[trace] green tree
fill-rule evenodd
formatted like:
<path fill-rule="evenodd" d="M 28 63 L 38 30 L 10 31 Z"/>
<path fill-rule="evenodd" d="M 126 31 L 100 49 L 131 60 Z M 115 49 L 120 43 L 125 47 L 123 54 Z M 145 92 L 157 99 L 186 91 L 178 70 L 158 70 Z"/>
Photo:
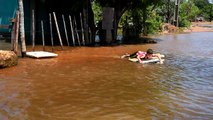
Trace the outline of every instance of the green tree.
<path fill-rule="evenodd" d="M 155 11 L 156 7 L 158 7 L 162 2 L 163 1 L 155 0 L 151 0 L 153 1 L 147 0 L 141 0 L 140 3 L 136 3 L 135 2 L 134 7 L 140 11 L 141 11 L 142 14 L 138 14 L 142 16 L 138 16 L 132 18 L 137 20 L 135 21 L 140 21 L 141 19 L 141 23 L 140 23 L 142 26 L 142 33 L 144 36 L 148 35 L 151 29 L 151 27 L 156 26 L 152 24 L 156 24 L 150 19 L 156 18 L 155 13 L 156 13 L 156 9 Z"/>
<path fill-rule="evenodd" d="M 100 4 L 95 1 L 92 1 L 92 7 L 94 14 L 94 19 L 96 23 L 101 20 L 102 9 L 100 5 Z"/>
<path fill-rule="evenodd" d="M 204 17 L 206 20 L 210 20 L 211 22 L 212 16 L 211 18 L 212 14 L 211 9 L 212 9 L 211 5 L 208 0 L 193 0 L 193 1 L 196 7 L 197 6 L 201 11 L 199 15 L 200 17 Z"/>
<path fill-rule="evenodd" d="M 110 21 L 113 21 L 113 28 L 114 26 L 113 35 L 113 40 L 111 42 L 115 41 L 116 39 L 117 34 L 118 24 L 121 18 L 121 17 L 125 12 L 127 10 L 134 7 L 131 6 L 137 5 L 136 4 L 141 2 L 141 0 L 95 0 L 102 8 L 105 7 L 110 7 L 114 8 L 114 16 L 113 20 Z M 100 37 L 103 38 L 105 37 Z M 104 39 L 103 41 L 105 41 Z"/>
<path fill-rule="evenodd" d="M 208 0 L 191 0 L 195 5 L 196 6 L 200 9 L 202 9 L 209 3 Z"/>
<path fill-rule="evenodd" d="M 174 15 L 175 7 L 175 1 L 173 0 L 162 0 L 162 2 L 156 9 L 157 14 L 160 16 L 162 16 L 162 18 L 163 22 L 170 23 L 172 23 L 172 19 Z"/>
<path fill-rule="evenodd" d="M 210 21 L 210 23 L 213 19 L 213 4 L 209 4 L 207 5 L 202 9 L 203 13 L 203 15 L 205 18 L 206 19 Z"/>
<path fill-rule="evenodd" d="M 117 33 L 118 25 L 121 19 L 121 21 L 121 23 L 130 22 L 130 20 L 133 24 L 134 31 L 139 35 L 142 31 L 143 36 L 153 32 L 154 30 L 158 30 L 161 22 L 161 17 L 157 14 L 156 9 L 158 6 L 163 4 L 163 0 L 94 0 L 102 7 L 113 7 L 114 9 L 114 17 L 112 21 L 113 21 L 114 31 L 114 40 L 116 39 Z M 129 17 L 123 17 L 123 19 L 122 21 L 121 18 L 122 16 L 127 10 L 129 10 L 128 14 L 126 14 L 124 15 Z M 173 13 L 171 12 L 171 10 L 169 14 Z M 171 18 L 171 15 L 168 16 Z"/>
<path fill-rule="evenodd" d="M 200 11 L 198 7 L 196 6 L 195 5 L 193 1 L 192 0 L 188 0 L 188 3 L 187 1 L 183 1 L 183 2 L 180 7 L 180 19 L 179 17 L 180 22 L 180 26 L 183 27 L 189 27 L 191 21 L 195 21 L 195 19 L 200 13 Z"/>

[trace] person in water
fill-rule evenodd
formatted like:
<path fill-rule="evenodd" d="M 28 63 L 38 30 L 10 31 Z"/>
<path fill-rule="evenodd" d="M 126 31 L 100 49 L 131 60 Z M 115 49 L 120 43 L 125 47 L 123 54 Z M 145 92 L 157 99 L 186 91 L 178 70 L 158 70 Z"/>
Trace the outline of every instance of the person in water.
<path fill-rule="evenodd" d="M 152 49 L 148 49 L 146 52 L 140 51 L 138 51 L 132 54 L 126 54 L 121 57 L 122 58 L 128 57 L 133 58 L 137 58 L 140 63 L 142 63 L 142 60 L 145 59 L 152 59 L 153 57 L 157 57 L 160 61 L 161 65 L 163 62 L 161 58 L 161 55 L 159 54 L 154 54 Z"/>

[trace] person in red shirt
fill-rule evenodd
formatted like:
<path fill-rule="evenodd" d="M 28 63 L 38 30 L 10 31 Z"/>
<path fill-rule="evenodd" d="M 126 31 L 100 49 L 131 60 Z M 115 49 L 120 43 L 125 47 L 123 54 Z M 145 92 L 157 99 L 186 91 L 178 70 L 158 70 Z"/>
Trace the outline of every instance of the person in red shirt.
<path fill-rule="evenodd" d="M 128 53 L 120 57 L 123 58 L 128 57 L 133 58 L 137 58 L 140 63 L 142 63 L 142 60 L 145 59 L 152 59 L 153 57 L 157 57 L 160 61 L 161 65 L 163 62 L 161 58 L 161 55 L 159 54 L 154 54 L 152 49 L 148 49 L 146 52 L 140 51 L 138 51 L 132 54 L 128 54 Z"/>

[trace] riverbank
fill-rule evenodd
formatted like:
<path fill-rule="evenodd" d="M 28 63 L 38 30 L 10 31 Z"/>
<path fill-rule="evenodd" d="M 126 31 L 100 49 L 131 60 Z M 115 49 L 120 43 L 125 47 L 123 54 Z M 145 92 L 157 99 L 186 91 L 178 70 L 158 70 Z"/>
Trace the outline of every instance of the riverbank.
<path fill-rule="evenodd" d="M 166 23 L 163 24 L 162 29 L 162 33 L 160 34 L 171 34 L 175 33 L 175 34 L 179 33 L 183 33 L 198 32 L 213 32 L 213 22 L 192 22 L 190 27 L 186 28 L 178 28 L 173 25 Z"/>
<path fill-rule="evenodd" d="M 182 30 L 184 31 L 182 32 L 213 32 L 213 22 L 192 22 L 192 24 L 190 28 Z"/>

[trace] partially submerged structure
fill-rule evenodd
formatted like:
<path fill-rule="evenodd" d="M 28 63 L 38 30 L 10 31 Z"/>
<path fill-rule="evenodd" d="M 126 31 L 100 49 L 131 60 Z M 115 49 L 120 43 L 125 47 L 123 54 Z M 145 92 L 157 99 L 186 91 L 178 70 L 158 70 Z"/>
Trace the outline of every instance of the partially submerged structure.
<path fill-rule="evenodd" d="M 46 39 L 45 40 L 46 45 L 51 43 L 51 37 L 54 38 L 54 42 L 58 43 L 62 43 L 70 45 L 76 45 L 74 44 L 83 45 L 93 43 L 91 33 L 95 28 L 93 20 L 93 14 L 88 17 L 92 12 L 89 4 L 91 4 L 89 0 L 78 0 L 77 2 L 74 0 L 62 0 L 58 1 L 46 0 L 23 0 L 24 14 L 24 19 L 25 37 L 27 43 L 31 43 L 35 40 L 36 43 L 43 43 L 42 39 Z M 15 17 L 16 10 L 18 10 L 18 3 L 20 0 L 1 0 L 0 15 L 0 22 L 1 28 L 0 32 L 10 32 L 11 28 L 8 26 L 13 24 L 11 24 L 9 19 Z"/>
<path fill-rule="evenodd" d="M 10 19 L 15 17 L 15 13 L 17 8 L 17 0 L 1 0 L 0 3 L 0 30 L 1 34 L 3 32 L 10 32 L 10 30 L 9 26 L 11 23 L 10 24 Z"/>

